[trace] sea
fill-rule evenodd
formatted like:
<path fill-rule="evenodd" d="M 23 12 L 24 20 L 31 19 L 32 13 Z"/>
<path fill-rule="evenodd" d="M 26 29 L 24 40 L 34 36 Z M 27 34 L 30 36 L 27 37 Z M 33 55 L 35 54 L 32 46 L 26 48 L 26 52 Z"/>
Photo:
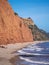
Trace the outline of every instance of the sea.
<path fill-rule="evenodd" d="M 22 49 L 17 51 L 17 52 L 19 55 L 19 57 L 21 61 L 15 64 L 18 65 L 49 65 L 49 42 L 42 42 L 44 43 L 40 43 L 28 45 L 28 46 Z"/>

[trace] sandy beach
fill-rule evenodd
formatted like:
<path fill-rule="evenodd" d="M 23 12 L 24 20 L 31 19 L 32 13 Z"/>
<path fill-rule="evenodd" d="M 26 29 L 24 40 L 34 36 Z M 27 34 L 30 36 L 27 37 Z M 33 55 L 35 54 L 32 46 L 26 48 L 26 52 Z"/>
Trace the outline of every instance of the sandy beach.
<path fill-rule="evenodd" d="M 45 42 L 45 41 L 34 41 L 34 42 L 26 42 L 26 43 L 15 43 L 16 44 L 0 45 L 0 65 L 13 65 L 13 63 L 10 63 L 11 60 L 10 59 L 14 58 L 14 57 L 18 57 L 17 54 L 14 53 L 12 53 L 20 49 L 21 49 L 31 44 L 43 43 L 42 42 Z M 46 41 L 47 42 L 47 41 Z M 14 60 L 14 59 L 13 60 Z M 13 61 L 12 61 L 13 62 Z"/>

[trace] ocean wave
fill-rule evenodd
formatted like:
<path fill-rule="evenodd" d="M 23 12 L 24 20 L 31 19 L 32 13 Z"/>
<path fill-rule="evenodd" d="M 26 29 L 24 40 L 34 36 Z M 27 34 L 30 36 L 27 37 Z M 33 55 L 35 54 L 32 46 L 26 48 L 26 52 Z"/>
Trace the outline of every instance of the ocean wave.
<path fill-rule="evenodd" d="M 49 62 L 38 61 L 34 61 L 27 58 L 20 57 L 20 59 L 24 60 L 31 63 L 42 64 L 47 64 L 45 65 L 49 64 Z"/>
<path fill-rule="evenodd" d="M 19 51 L 19 55 L 24 55 L 22 54 L 27 55 L 33 56 L 31 55 L 38 56 L 49 56 L 49 54 L 45 54 L 35 53 L 29 53 L 22 51 L 24 50 L 19 50 L 18 53 Z"/>
<path fill-rule="evenodd" d="M 28 49 L 30 50 L 30 49 L 34 51 L 40 51 L 44 50 L 44 48 L 40 48 L 40 46 L 29 46 Z M 25 49 L 26 51 L 27 49 L 28 48 Z"/>
<path fill-rule="evenodd" d="M 43 48 L 36 48 L 32 47 L 34 48 L 25 48 L 21 50 L 25 50 L 34 51 L 41 51 L 45 49 Z"/>

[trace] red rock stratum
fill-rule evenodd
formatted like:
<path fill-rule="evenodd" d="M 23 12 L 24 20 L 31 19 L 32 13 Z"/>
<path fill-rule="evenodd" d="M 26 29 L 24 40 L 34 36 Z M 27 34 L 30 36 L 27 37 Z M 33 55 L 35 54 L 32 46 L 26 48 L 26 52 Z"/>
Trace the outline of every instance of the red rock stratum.
<path fill-rule="evenodd" d="M 27 24 L 25 24 L 23 20 L 18 16 L 15 16 L 14 12 L 9 4 L 7 0 L 0 0 L 0 44 L 6 44 L 20 42 L 32 42 L 33 41 L 33 37 L 31 31 L 28 27 Z"/>

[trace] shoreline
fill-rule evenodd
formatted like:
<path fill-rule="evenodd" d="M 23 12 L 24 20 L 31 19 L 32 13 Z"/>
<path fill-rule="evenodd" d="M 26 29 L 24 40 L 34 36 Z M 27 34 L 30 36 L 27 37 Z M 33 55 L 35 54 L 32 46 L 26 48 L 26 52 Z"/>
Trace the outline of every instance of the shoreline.
<path fill-rule="evenodd" d="M 13 62 L 14 61 L 13 59 L 16 57 L 17 58 L 17 56 L 16 53 L 13 53 L 18 50 L 22 49 L 23 48 L 27 46 L 32 44 L 43 43 L 43 42 L 49 42 L 49 41 L 34 41 L 34 42 L 15 43 L 15 44 L 2 45 L 2 46 L 5 46 L 2 48 L 0 44 L 0 63 L 1 65 L 4 65 L 4 63 L 6 63 L 6 65 L 13 65 L 14 62 Z M 13 61 L 11 62 L 11 60 Z M 15 60 L 15 61 L 17 61 Z M 12 63 L 13 62 L 13 63 Z"/>

